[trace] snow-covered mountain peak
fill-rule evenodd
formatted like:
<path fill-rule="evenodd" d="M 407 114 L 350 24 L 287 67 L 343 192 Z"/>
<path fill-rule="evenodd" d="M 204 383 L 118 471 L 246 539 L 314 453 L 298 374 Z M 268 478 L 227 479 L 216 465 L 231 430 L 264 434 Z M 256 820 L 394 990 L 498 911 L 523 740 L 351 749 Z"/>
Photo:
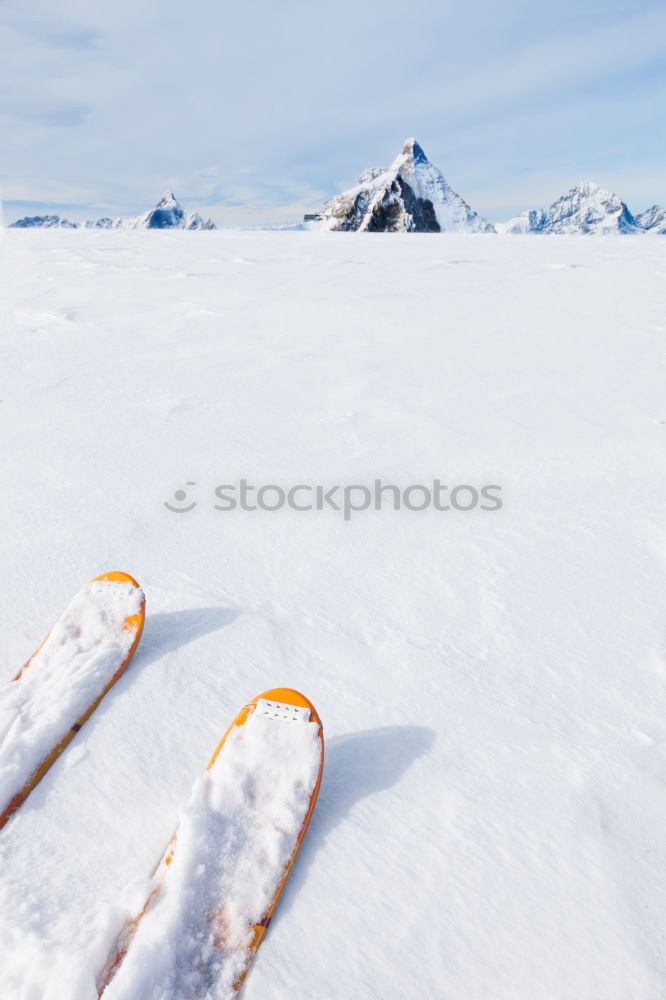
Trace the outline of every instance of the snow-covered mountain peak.
<path fill-rule="evenodd" d="M 636 221 L 639 226 L 645 230 L 655 233 L 662 234 L 666 234 L 666 209 L 659 205 L 653 205 L 652 207 L 636 216 Z"/>
<path fill-rule="evenodd" d="M 409 138 L 404 144 L 399 154 L 388 169 L 370 168 L 362 173 L 358 185 L 327 201 L 318 214 L 331 230 L 427 232 L 451 231 L 456 232 L 494 232 L 494 228 L 477 214 L 450 186 L 440 171 L 428 159 L 423 149 L 414 138 Z"/>
<path fill-rule="evenodd" d="M 185 212 L 172 191 L 166 191 L 154 209 L 148 211 L 137 217 L 111 219 L 107 217 L 87 221 L 83 223 L 73 223 L 54 215 L 27 217 L 12 224 L 11 228 L 50 228 L 121 229 L 216 229 L 215 223 L 210 220 L 205 221 L 197 212 Z"/>
<path fill-rule="evenodd" d="M 440 170 L 429 161 L 422 147 L 414 138 L 410 138 L 405 143 L 399 155 L 389 170 L 395 170 L 412 188 L 418 198 L 432 202 L 441 231 L 493 232 L 495 228 L 474 212 L 466 202 L 453 190 Z"/>
<path fill-rule="evenodd" d="M 415 138 L 411 137 L 406 140 L 397 160 L 405 158 L 409 158 L 418 163 L 427 163 L 429 162 L 423 149 Z"/>
<path fill-rule="evenodd" d="M 583 181 L 560 198 L 548 210 L 544 227 L 547 231 L 556 232 L 604 233 L 619 232 L 633 232 L 638 228 L 633 217 L 625 204 L 617 195 L 602 188 L 596 183 L 589 181 Z"/>
<path fill-rule="evenodd" d="M 171 191 L 165 191 L 161 199 L 156 206 L 158 208 L 181 208 L 173 192 Z"/>
<path fill-rule="evenodd" d="M 525 212 L 500 227 L 501 231 L 514 233 L 605 234 L 638 232 L 640 228 L 627 206 L 617 195 L 604 189 L 591 180 L 584 180 L 564 194 L 545 211 L 539 209 Z"/>
<path fill-rule="evenodd" d="M 134 220 L 128 220 L 128 227 L 140 229 L 211 229 L 216 227 L 210 219 L 206 223 L 197 212 L 185 212 L 172 191 L 166 191 L 154 209 L 150 210 Z"/>
<path fill-rule="evenodd" d="M 44 215 L 42 216 L 32 216 L 21 218 L 10 224 L 9 228 L 17 228 L 21 229 L 34 228 L 58 228 L 77 229 L 79 225 L 57 215 Z"/>
<path fill-rule="evenodd" d="M 603 191 L 599 185 L 593 181 L 589 180 L 582 180 L 572 189 L 570 193 L 576 193 L 583 197 L 593 197 L 599 192 Z"/>
<path fill-rule="evenodd" d="M 184 211 L 172 192 L 167 191 L 158 203 L 155 208 L 143 214 L 137 221 L 137 228 L 155 229 L 176 228 L 186 228 L 183 224 L 185 217 Z"/>

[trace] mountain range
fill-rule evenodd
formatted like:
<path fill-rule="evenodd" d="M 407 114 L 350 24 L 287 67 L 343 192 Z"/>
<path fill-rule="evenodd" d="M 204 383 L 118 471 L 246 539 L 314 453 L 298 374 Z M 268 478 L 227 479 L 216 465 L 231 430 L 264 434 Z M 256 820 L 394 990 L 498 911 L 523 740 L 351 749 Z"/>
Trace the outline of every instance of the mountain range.
<path fill-rule="evenodd" d="M 13 223 L 9 228 L 64 228 L 73 229 L 77 228 L 122 229 L 167 229 L 208 230 L 217 228 L 212 220 L 205 221 L 197 212 L 186 212 L 171 192 L 166 192 L 154 208 L 137 217 L 129 218 L 113 218 L 105 217 L 79 224 L 55 215 L 25 217 Z"/>
<path fill-rule="evenodd" d="M 633 233 L 650 229 L 663 232 L 666 228 L 666 211 L 656 205 L 640 216 L 634 216 L 625 203 L 614 194 L 589 181 L 583 181 L 556 200 L 547 210 L 537 209 L 529 210 L 503 224 L 497 226 L 497 231 L 518 234 L 529 233 L 583 234 Z"/>
<path fill-rule="evenodd" d="M 617 196 L 588 181 L 582 182 L 558 199 L 547 209 L 530 209 L 505 223 L 492 225 L 472 209 L 466 201 L 451 188 L 441 171 L 431 163 L 417 141 L 410 137 L 390 168 L 372 167 L 362 172 L 357 185 L 328 200 L 317 213 L 305 216 L 305 223 L 329 230 L 425 232 L 510 233 L 516 234 L 533 233 L 605 234 L 649 231 L 666 234 L 666 209 L 656 205 L 636 217 Z"/>
<path fill-rule="evenodd" d="M 624 234 L 644 232 L 666 235 L 666 208 L 656 205 L 637 215 L 615 194 L 590 181 L 583 181 L 559 198 L 547 209 L 530 209 L 504 223 L 491 224 L 474 210 L 450 185 L 440 170 L 429 161 L 422 147 L 414 138 L 409 138 L 390 167 L 371 167 L 364 170 L 355 186 L 327 200 L 318 212 L 304 216 L 305 228 L 320 228 L 334 231 L 503 233 L 516 234 Z M 212 220 L 205 221 L 197 212 L 186 212 L 169 190 L 153 209 L 133 218 L 103 218 L 79 224 L 55 215 L 25 217 L 13 223 L 10 228 L 182 229 L 187 230 L 208 230 L 217 228 Z"/>

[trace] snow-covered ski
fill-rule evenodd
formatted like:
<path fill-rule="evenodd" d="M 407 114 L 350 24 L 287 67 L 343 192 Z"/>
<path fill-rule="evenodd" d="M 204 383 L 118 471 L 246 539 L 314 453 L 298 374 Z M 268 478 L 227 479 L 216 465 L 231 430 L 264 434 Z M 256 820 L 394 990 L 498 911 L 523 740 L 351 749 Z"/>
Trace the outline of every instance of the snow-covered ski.
<path fill-rule="evenodd" d="M 4 825 L 76 734 L 129 663 L 139 641 L 144 623 L 145 601 L 141 588 L 131 576 L 121 572 L 109 572 L 89 582 L 78 592 L 35 653 L 11 682 L 0 690 L 0 829 Z"/>
<path fill-rule="evenodd" d="M 162 1000 L 184 997 L 195 1000 L 228 1000 L 239 993 L 253 957 L 262 940 L 293 865 L 313 812 L 321 779 L 323 760 L 323 736 L 321 722 L 311 702 L 291 689 L 273 689 L 256 698 L 242 709 L 218 746 L 203 776 L 196 782 L 177 831 L 154 874 L 151 890 L 143 910 L 126 925 L 98 982 L 98 992 L 106 1000 L 136 1000 L 140 997 Z"/>

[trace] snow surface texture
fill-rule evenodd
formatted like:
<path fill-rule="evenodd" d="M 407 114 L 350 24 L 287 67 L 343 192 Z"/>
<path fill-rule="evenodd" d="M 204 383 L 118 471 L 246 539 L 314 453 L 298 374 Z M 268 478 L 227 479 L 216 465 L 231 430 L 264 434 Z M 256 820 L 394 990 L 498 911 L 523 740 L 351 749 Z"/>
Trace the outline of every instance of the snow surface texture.
<path fill-rule="evenodd" d="M 440 171 L 430 163 L 419 144 L 412 138 L 407 140 L 399 155 L 388 169 L 370 168 L 362 173 L 357 186 L 327 201 L 319 212 L 329 230 L 412 232 L 494 232 L 494 228 L 472 210 L 469 206 L 450 186 Z"/>
<path fill-rule="evenodd" d="M 0 687 L 0 813 L 25 786 L 52 749 L 62 740 L 109 683 L 127 656 L 136 634 L 123 628 L 126 618 L 139 613 L 143 596 L 141 590 L 130 583 L 92 581 L 81 589 L 58 620 L 43 645 L 17 679 Z"/>
<path fill-rule="evenodd" d="M 78 582 L 113 564 L 141 579 L 149 610 L 141 643 L 128 669 L 0 835 L 0 997 L 15 1000 L 95 1000 L 95 981 L 125 920 L 140 910 L 149 889 L 147 878 L 177 825 L 180 810 L 237 707 L 275 683 L 305 691 L 326 722 L 324 778 L 312 824 L 245 989 L 243 1000 L 652 1000 L 665 996 L 664 901 L 666 897 L 666 552 L 665 241 L 660 237 L 527 239 L 465 235 L 211 232 L 203 241 L 179 230 L 157 240 L 150 231 L 5 231 L 0 233 L 2 366 L 0 445 L 8 474 L 0 498 L 3 582 L 0 679 L 9 681 Z M 339 512 L 216 512 L 213 487 L 245 477 L 256 483 L 422 482 L 438 474 L 444 481 L 501 483 L 505 505 L 499 513 L 367 510 L 345 523 Z M 179 515 L 162 506 L 182 487 L 199 506 Z"/>
<path fill-rule="evenodd" d="M 135 218 L 113 218 L 105 217 L 85 222 L 82 228 L 115 229 L 184 229 L 188 230 L 215 229 L 215 224 L 210 220 L 204 221 L 198 213 L 185 212 L 172 192 L 166 192 L 154 208 Z M 11 224 L 10 228 L 68 228 L 72 229 L 79 228 L 79 224 L 71 222 L 58 216 L 48 215 L 26 217 Z"/>
<path fill-rule="evenodd" d="M 598 235 L 634 233 L 648 227 L 634 218 L 626 205 L 616 195 L 601 188 L 593 182 L 584 181 L 559 198 L 548 210 L 530 210 L 497 227 L 500 232 L 517 234 L 530 233 L 581 234 L 594 234 Z M 658 210 L 656 205 L 650 212 Z"/>
<path fill-rule="evenodd" d="M 214 765 L 197 782 L 181 817 L 172 861 L 157 874 L 162 880 L 156 900 L 143 918 L 121 966 L 104 993 L 105 1000 L 189 1000 L 194 997 L 209 1000 L 229 1000 L 236 995 L 233 987 L 247 967 L 254 926 L 264 918 L 295 848 L 319 773 L 321 754 L 318 723 L 275 720 L 252 714 L 243 726 L 232 729 Z"/>

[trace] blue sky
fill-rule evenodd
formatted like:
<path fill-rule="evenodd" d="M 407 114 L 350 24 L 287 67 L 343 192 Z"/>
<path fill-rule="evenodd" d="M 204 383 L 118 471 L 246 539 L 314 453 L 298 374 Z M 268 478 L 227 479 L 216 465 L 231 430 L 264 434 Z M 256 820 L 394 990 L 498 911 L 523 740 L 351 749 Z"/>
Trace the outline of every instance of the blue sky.
<path fill-rule="evenodd" d="M 73 219 L 142 212 L 171 187 L 183 203 L 229 225 L 293 221 L 334 193 L 353 184 L 363 167 L 389 164 L 407 136 L 414 135 L 454 187 L 479 213 L 496 222 L 531 207 L 544 207 L 584 177 L 616 191 L 636 213 L 656 202 L 666 204 L 666 6 L 661 2 L 566 0 L 547 5 L 525 0 L 403 3 L 396 0 L 319 2 L 247 0 L 244 6 L 212 0 L 138 0 L 92 5 L 81 0 L 0 0 L 0 57 L 5 81 L 0 91 L 3 143 L 0 173 L 6 220 L 50 209 Z"/>

